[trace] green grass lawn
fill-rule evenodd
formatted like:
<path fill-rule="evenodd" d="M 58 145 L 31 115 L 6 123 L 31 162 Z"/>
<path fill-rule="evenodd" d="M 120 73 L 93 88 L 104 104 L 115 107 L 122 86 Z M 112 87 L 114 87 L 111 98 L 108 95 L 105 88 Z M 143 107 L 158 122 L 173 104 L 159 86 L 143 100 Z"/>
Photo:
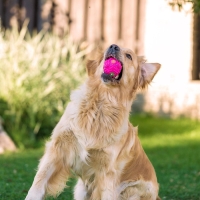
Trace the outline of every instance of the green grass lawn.
<path fill-rule="evenodd" d="M 168 200 L 200 200 L 200 124 L 199 122 L 186 119 L 177 119 L 175 120 L 171 119 L 155 118 L 148 116 L 137 115 L 131 117 L 131 121 L 135 126 L 139 125 L 139 135 L 144 148 L 148 156 L 154 165 L 160 185 L 160 198 Z M 16 153 L 8 153 L 4 155 L 0 155 L 0 200 L 19 200 L 24 199 L 33 180 L 39 160 L 43 153 L 43 149 L 38 149 L 34 150 L 30 150 L 20 151 Z M 56 199 L 61 200 L 73 200 L 73 186 L 76 180 L 72 179 L 69 183 L 69 187 Z"/>

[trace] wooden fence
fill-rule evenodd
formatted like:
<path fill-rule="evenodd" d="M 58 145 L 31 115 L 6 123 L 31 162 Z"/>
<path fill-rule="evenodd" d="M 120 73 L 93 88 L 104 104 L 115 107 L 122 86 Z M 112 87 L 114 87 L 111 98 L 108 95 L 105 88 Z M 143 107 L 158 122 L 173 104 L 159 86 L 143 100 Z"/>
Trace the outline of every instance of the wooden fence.
<path fill-rule="evenodd" d="M 200 80 L 200 15 L 195 14 L 194 16 L 193 25 L 193 58 L 192 75 L 192 80 Z"/>
<path fill-rule="evenodd" d="M 134 50 L 138 54 L 143 54 L 144 23 L 145 7 L 145 0 L 0 0 L 0 10 L 1 26 L 5 28 L 10 28 L 17 25 L 20 29 L 27 18 L 29 19 L 28 29 L 31 33 L 34 30 L 39 31 L 43 29 L 49 30 L 61 35 L 67 31 L 72 36 L 75 41 L 87 41 L 90 43 L 96 42 L 97 43 L 102 43 L 106 45 L 113 43 L 117 43 Z"/>

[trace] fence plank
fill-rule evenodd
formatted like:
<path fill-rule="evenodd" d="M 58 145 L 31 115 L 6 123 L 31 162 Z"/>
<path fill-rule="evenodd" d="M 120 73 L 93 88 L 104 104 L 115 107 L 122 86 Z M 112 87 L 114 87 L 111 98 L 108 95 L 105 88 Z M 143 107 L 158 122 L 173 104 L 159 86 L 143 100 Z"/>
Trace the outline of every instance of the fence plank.
<path fill-rule="evenodd" d="M 19 5 L 18 0 L 8 0 L 4 3 L 6 3 L 5 7 L 6 5 L 5 21 L 5 27 L 7 28 L 16 27 L 18 26 L 19 12 Z"/>
<path fill-rule="evenodd" d="M 37 30 L 40 31 L 43 29 L 46 30 L 50 30 L 51 28 L 51 14 L 52 4 L 52 0 L 38 0 L 38 9 L 37 14 L 38 12 L 37 19 Z"/>
<path fill-rule="evenodd" d="M 136 47 L 136 53 L 139 55 L 144 55 L 144 39 L 145 23 L 146 4 L 146 0 L 138 0 L 138 8 L 137 25 L 137 33 L 138 33 L 136 37 L 137 42 Z"/>
<path fill-rule="evenodd" d="M 84 39 L 85 35 L 85 14 L 86 16 L 85 10 L 85 6 L 86 0 L 74 0 L 71 2 L 70 15 L 72 21 L 70 25 L 70 34 L 73 38 L 75 41 L 79 41 L 83 39 Z"/>
<path fill-rule="evenodd" d="M 69 0 L 64 0 L 66 1 L 60 0 L 54 0 L 55 7 L 54 8 L 54 18 L 53 27 L 53 31 L 59 35 L 63 35 L 68 29 L 68 20 L 69 6 L 69 2 L 70 4 Z"/>
<path fill-rule="evenodd" d="M 136 32 L 137 26 L 136 28 L 137 21 L 136 16 L 137 18 L 137 1 L 135 0 L 123 0 L 122 3 L 122 32 L 121 34 L 123 46 L 127 48 L 130 48 L 135 51 L 136 36 Z"/>
<path fill-rule="evenodd" d="M 95 42 L 100 41 L 102 36 L 101 37 L 102 21 L 102 0 L 89 0 L 88 4 L 87 21 L 87 41 L 90 42 Z"/>
<path fill-rule="evenodd" d="M 200 53 L 200 36 L 199 38 L 200 32 L 200 16 L 196 14 L 195 13 L 193 20 L 193 55 L 192 66 L 193 64 L 192 69 L 192 80 L 200 80 L 200 55 L 199 57 Z"/>
<path fill-rule="evenodd" d="M 132 49 L 141 54 L 145 51 L 143 50 L 144 32 L 144 22 L 145 4 L 146 0 L 0 0 L 0 17 L 3 16 L 3 25 L 5 28 L 13 26 L 17 24 L 21 25 L 27 17 L 29 20 L 28 28 L 31 33 L 36 26 L 38 31 L 43 29 L 47 30 L 51 30 L 60 35 L 61 35 L 68 30 L 70 34 L 75 41 L 86 40 L 89 42 L 99 42 L 100 46 L 104 41 L 104 47 L 113 43 L 117 43 L 124 46 Z M 19 6 L 19 1 L 22 6 L 20 13 Z"/>
<path fill-rule="evenodd" d="M 107 0 L 103 3 L 105 3 L 104 8 L 104 19 L 103 26 L 104 24 L 103 36 L 105 40 L 105 44 L 106 46 L 111 44 L 113 43 L 117 43 L 119 39 L 118 37 L 119 35 L 119 29 L 120 11 L 120 1 L 118 0 L 111 0 L 107 1 Z"/>
<path fill-rule="evenodd" d="M 35 19 L 36 15 L 35 4 L 35 0 L 22 0 L 21 16 L 21 24 L 22 26 L 24 22 L 27 18 L 29 21 L 28 25 L 28 29 L 31 33 L 33 31 L 34 27 Z"/>
<path fill-rule="evenodd" d="M 0 0 L 0 29 L 3 24 L 3 2 L 4 1 Z"/>

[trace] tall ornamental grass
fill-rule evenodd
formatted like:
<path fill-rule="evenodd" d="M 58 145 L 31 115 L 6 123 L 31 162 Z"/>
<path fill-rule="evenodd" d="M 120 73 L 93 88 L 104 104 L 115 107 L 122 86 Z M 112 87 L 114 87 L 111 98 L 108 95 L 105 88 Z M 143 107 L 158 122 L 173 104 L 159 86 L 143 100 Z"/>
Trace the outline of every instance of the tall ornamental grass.
<path fill-rule="evenodd" d="M 53 128 L 58 121 L 69 99 L 70 90 L 76 87 L 85 77 L 85 72 L 83 59 L 86 53 L 88 53 L 88 49 L 80 51 L 78 45 L 74 44 L 71 39 L 67 36 L 60 39 L 59 37 L 47 32 L 40 32 L 39 34 L 32 36 L 27 32 L 27 28 L 25 26 L 20 32 L 13 30 L 4 32 L 0 31 L 0 115 L 4 121 L 4 126 L 7 132 L 19 147 L 33 147 L 39 145 L 41 140 L 49 136 Z"/>

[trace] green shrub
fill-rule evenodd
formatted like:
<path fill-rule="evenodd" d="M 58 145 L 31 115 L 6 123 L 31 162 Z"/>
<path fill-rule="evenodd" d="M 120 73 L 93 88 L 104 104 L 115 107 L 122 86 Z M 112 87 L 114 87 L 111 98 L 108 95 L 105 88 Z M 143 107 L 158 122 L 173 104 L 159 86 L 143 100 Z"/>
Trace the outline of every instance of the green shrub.
<path fill-rule="evenodd" d="M 85 78 L 85 74 L 83 58 L 88 51 L 88 49 L 80 51 L 78 45 L 74 44 L 71 39 L 67 36 L 60 39 L 59 37 L 47 32 L 41 32 L 38 34 L 31 37 L 25 26 L 20 33 L 16 30 L 12 30 L 4 32 L 0 32 L 0 115 L 4 121 L 4 126 L 6 130 L 14 140 L 18 146 L 22 148 L 27 146 L 31 147 L 36 145 L 43 138 L 48 136 L 59 119 L 69 99 L 70 90 L 77 86 Z"/>

